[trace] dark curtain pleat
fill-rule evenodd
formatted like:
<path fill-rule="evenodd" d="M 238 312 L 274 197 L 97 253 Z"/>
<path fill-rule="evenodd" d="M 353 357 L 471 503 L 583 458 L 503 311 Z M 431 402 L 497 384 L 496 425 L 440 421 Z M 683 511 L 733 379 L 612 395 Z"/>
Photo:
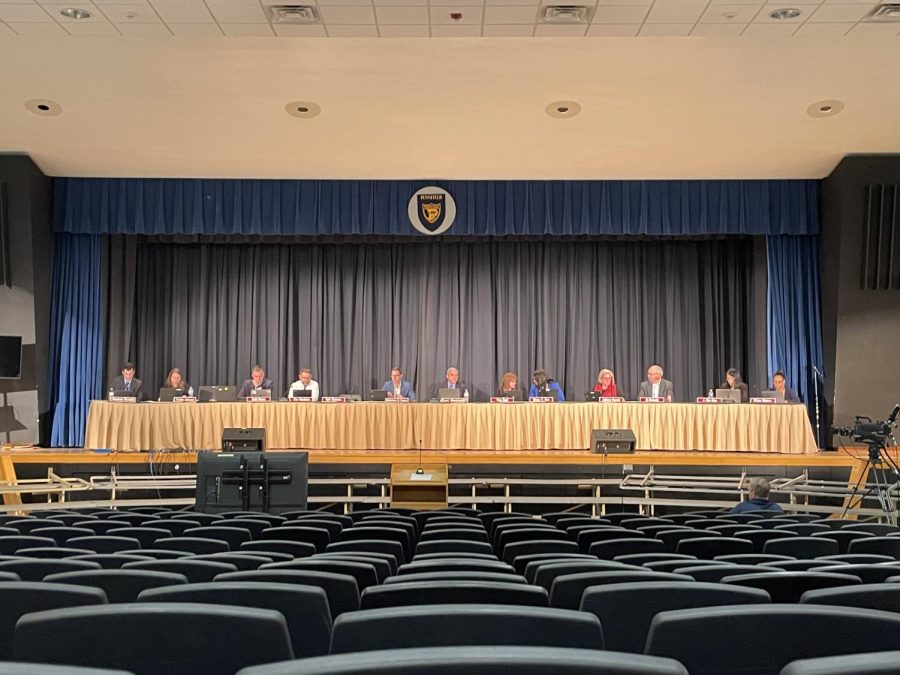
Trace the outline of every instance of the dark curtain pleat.
<path fill-rule="evenodd" d="M 392 365 L 402 366 L 422 399 L 450 364 L 458 367 L 480 400 L 494 392 L 503 372 L 513 370 L 525 384 L 534 368 L 544 368 L 563 384 L 567 397 L 580 399 L 604 366 L 615 370 L 621 393 L 633 398 L 649 364 L 659 362 L 675 383 L 678 400 L 688 400 L 719 384 L 729 366 L 748 373 L 752 339 L 749 316 L 755 311 L 752 288 L 753 242 L 747 238 L 697 241 L 473 242 L 336 245 L 247 245 L 138 243 L 130 355 L 151 390 L 161 385 L 170 367 L 181 366 L 191 384 L 236 384 L 247 377 L 254 362 L 264 365 L 281 395 L 303 366 L 311 367 L 325 394 L 357 393 L 364 396 L 387 380 Z M 110 248 L 111 255 L 123 255 L 121 248 Z"/>

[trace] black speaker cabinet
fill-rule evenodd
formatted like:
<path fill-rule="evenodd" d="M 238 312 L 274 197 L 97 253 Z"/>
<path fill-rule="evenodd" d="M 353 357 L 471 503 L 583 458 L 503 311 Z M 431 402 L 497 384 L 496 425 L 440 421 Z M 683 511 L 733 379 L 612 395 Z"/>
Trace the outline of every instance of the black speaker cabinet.
<path fill-rule="evenodd" d="M 222 450 L 225 452 L 242 452 L 265 451 L 265 428 L 224 428 L 222 436 Z"/>
<path fill-rule="evenodd" d="M 618 453 L 634 453 L 636 442 L 636 437 L 634 433 L 631 429 L 596 429 L 592 431 L 591 442 L 591 450 L 595 453 L 601 454 Z"/>

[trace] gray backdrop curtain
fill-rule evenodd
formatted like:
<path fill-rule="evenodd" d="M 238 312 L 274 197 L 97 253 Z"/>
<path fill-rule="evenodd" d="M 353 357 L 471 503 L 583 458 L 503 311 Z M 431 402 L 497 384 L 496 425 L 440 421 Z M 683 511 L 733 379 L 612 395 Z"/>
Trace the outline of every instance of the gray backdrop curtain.
<path fill-rule="evenodd" d="M 108 374 L 116 373 L 124 360 L 134 360 L 150 392 L 161 386 L 170 367 L 179 366 L 191 384 L 236 384 L 248 377 L 253 363 L 263 364 L 281 396 L 302 365 L 311 367 L 324 395 L 367 392 L 382 385 L 393 365 L 401 365 L 422 400 L 449 365 L 456 365 L 481 400 L 492 394 L 505 370 L 514 371 L 526 383 L 533 369 L 543 367 L 563 385 L 567 398 L 580 400 L 603 366 L 614 370 L 621 393 L 633 398 L 649 364 L 662 363 L 680 401 L 688 400 L 720 384 L 728 366 L 741 368 L 754 391 L 765 388 L 765 265 L 752 238 L 692 241 L 655 240 L 505 241 L 335 244 L 327 243 L 165 243 L 137 237 L 109 237 L 108 256 L 110 287 L 108 302 Z"/>

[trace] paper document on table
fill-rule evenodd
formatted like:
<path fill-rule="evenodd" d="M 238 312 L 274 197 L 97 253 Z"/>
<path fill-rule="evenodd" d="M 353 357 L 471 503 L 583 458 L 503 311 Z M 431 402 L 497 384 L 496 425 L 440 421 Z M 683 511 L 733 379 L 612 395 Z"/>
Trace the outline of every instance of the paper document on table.
<path fill-rule="evenodd" d="M 410 480 L 415 481 L 428 481 L 432 480 L 433 475 L 424 473 L 420 474 L 413 472 L 410 476 Z"/>

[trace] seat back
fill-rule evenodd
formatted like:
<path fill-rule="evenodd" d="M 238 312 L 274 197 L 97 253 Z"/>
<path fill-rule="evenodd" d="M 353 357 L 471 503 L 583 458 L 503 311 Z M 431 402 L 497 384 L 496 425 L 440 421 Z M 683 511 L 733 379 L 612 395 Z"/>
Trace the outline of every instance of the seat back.
<path fill-rule="evenodd" d="M 174 560 L 156 560 L 126 563 L 121 569 L 161 571 L 185 575 L 190 584 L 197 583 L 210 582 L 218 575 L 239 570 L 234 564 L 223 561 L 200 560 L 189 558 L 183 558 Z"/>
<path fill-rule="evenodd" d="M 730 584 L 762 589 L 768 592 L 772 601 L 776 603 L 794 603 L 798 602 L 803 593 L 809 590 L 839 586 L 858 585 L 862 582 L 856 577 L 842 574 L 811 572 L 787 572 L 782 571 L 777 572 L 727 576 L 721 579 L 721 583 Z"/>
<path fill-rule="evenodd" d="M 577 610 L 580 606 L 583 592 L 587 587 L 613 583 L 664 581 L 681 581 L 694 582 L 690 576 L 667 573 L 655 572 L 644 570 L 624 570 L 622 571 L 612 571 L 590 572 L 559 576 L 554 579 L 550 592 L 550 603 L 552 607 Z"/>
<path fill-rule="evenodd" d="M 427 581 L 389 584 L 371 587 L 363 591 L 360 604 L 361 610 L 412 605 L 439 604 L 475 604 L 520 605 L 546 608 L 549 604 L 547 591 L 543 588 L 523 584 L 456 580 L 452 581 Z"/>
<path fill-rule="evenodd" d="M 264 582 L 297 584 L 320 587 L 324 590 L 328 598 L 330 610 L 333 618 L 343 613 L 359 609 L 359 592 L 355 578 L 349 575 L 324 572 L 313 570 L 291 569 L 261 569 L 253 571 L 231 572 L 219 575 L 215 578 L 215 582 L 236 582 L 247 583 Z"/>
<path fill-rule="evenodd" d="M 842 586 L 809 590 L 803 593 L 799 601 L 802 604 L 833 605 L 887 611 L 900 613 L 900 584 L 893 582 L 885 583 L 872 583 L 861 585 Z"/>
<path fill-rule="evenodd" d="M 93 587 L 105 591 L 109 603 L 123 603 L 134 602 L 141 591 L 150 588 L 187 583 L 187 579 L 184 575 L 165 572 L 144 570 L 102 569 L 60 573 L 46 576 L 44 581 L 52 583 L 59 583 Z"/>

